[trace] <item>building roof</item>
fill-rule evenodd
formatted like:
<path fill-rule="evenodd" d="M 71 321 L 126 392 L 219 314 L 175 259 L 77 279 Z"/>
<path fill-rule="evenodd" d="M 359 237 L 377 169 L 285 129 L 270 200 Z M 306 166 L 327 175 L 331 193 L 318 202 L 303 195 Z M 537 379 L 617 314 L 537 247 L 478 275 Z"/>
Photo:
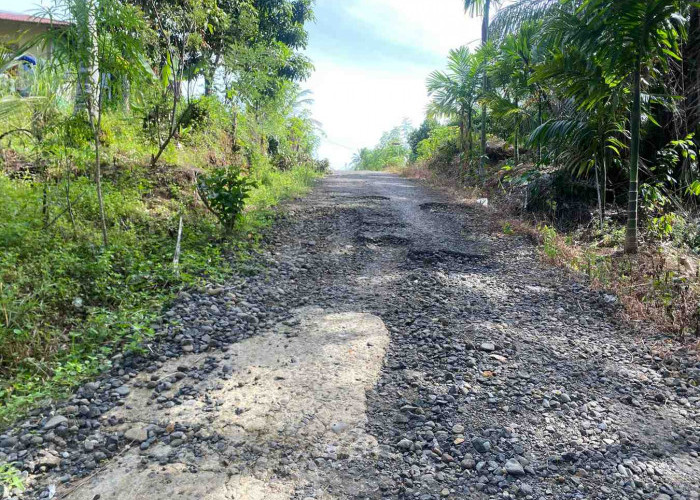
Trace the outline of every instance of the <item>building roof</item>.
<path fill-rule="evenodd" d="M 32 15 L 15 13 L 4 11 L 0 11 L 0 21 L 8 21 L 32 24 L 39 24 L 52 25 L 65 26 L 69 24 L 68 22 Z"/>

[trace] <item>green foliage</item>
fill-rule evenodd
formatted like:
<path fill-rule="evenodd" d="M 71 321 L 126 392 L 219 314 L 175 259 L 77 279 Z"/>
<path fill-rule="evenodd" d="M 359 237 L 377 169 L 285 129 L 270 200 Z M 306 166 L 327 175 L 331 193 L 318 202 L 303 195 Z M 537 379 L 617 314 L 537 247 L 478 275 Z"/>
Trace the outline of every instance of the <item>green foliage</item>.
<path fill-rule="evenodd" d="M 12 490 L 25 491 L 24 481 L 20 471 L 11 464 L 4 463 L 6 464 L 0 464 L 0 486 L 4 486 Z"/>
<path fill-rule="evenodd" d="M 408 145 L 408 137 L 411 131 L 408 123 L 404 121 L 404 124 L 389 131 L 384 133 L 378 145 L 374 148 L 363 148 L 354 155 L 350 164 L 353 169 L 358 170 L 382 170 L 386 168 L 398 167 L 402 167 L 406 165 L 409 159 L 410 153 L 410 149 Z"/>
<path fill-rule="evenodd" d="M 254 182 L 242 175 L 240 169 L 231 166 L 217 168 L 205 175 L 199 177 L 197 188 L 202 200 L 206 206 L 217 218 L 225 230 L 230 233 L 240 219 L 247 199 L 252 188 L 256 186 Z"/>
<path fill-rule="evenodd" d="M 411 151 L 411 161 L 416 161 L 418 157 L 418 145 L 424 140 L 429 138 L 432 131 L 440 125 L 435 119 L 426 118 L 418 128 L 410 132 L 408 139 L 408 144 Z"/>
<path fill-rule="evenodd" d="M 475 53 L 471 52 L 468 47 L 464 46 L 457 49 L 451 50 L 448 56 L 447 71 L 436 71 L 430 74 L 427 80 L 427 89 L 431 99 L 428 109 L 428 118 L 445 118 L 451 120 L 456 120 L 459 128 L 458 145 L 464 153 L 469 154 L 469 148 L 472 142 L 472 120 L 477 100 L 483 92 L 483 84 L 482 75 L 486 59 L 490 51 L 490 46 L 486 46 Z"/>
<path fill-rule="evenodd" d="M 653 218 L 649 220 L 649 230 L 650 234 L 660 240 L 664 240 L 668 238 L 672 235 L 675 223 L 677 219 L 677 215 L 673 213 L 669 213 L 661 216 Z"/>
<path fill-rule="evenodd" d="M 459 136 L 459 131 L 458 127 L 443 126 L 436 128 L 429 132 L 429 137 L 419 143 L 417 149 L 417 161 L 426 161 L 432 158 L 440 159 L 440 158 L 449 160 L 457 151 L 457 143 Z"/>
<path fill-rule="evenodd" d="M 128 2 L 112 0 L 97 3 L 80 0 L 58 0 L 44 15 L 72 21 L 62 30 L 50 30 L 42 42 L 52 45 L 54 58 L 40 63 L 28 78 L 31 96 L 22 98 L 13 83 L 0 86 L 0 132 L 3 154 L 0 166 L 0 331 L 0 423 L 5 423 L 44 399 L 64 395 L 77 384 L 109 367 L 111 357 L 122 350 L 141 350 L 163 308 L 179 290 L 226 277 L 232 270 L 225 264 L 227 254 L 244 252 L 255 246 L 260 230 L 272 220 L 272 207 L 284 199 L 304 193 L 329 164 L 314 158 L 320 132 L 307 107 L 309 94 L 296 83 L 311 72 L 308 60 L 297 52 L 306 45 L 305 23 L 312 18 L 311 2 L 286 0 L 230 2 L 207 0 Z M 218 70 L 226 74 L 224 94 L 192 95 L 187 83 L 200 75 L 214 79 Z M 184 222 L 178 271 L 172 264 L 180 216 Z M 0 51 L 0 73 L 12 66 L 8 53 Z M 234 223 L 239 231 L 222 238 L 217 219 L 231 232 Z M 202 199 L 212 208 L 213 216 L 202 207 Z"/>
<path fill-rule="evenodd" d="M 538 228 L 542 238 L 543 251 L 546 256 L 551 259 L 557 258 L 560 252 L 559 248 L 557 244 L 557 234 L 556 229 L 547 225 L 543 225 Z"/>

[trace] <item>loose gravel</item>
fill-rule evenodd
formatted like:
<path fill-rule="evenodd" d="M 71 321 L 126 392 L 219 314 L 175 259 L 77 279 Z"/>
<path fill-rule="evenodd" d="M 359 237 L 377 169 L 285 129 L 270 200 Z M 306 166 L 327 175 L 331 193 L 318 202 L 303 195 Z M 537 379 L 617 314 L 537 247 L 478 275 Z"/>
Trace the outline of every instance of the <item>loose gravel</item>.
<path fill-rule="evenodd" d="M 270 231 L 263 251 L 250 262 L 251 276 L 240 275 L 225 284 L 183 294 L 158 324 L 156 337 L 144 347 L 147 354 L 116 356 L 112 371 L 80 388 L 71 399 L 45 408 L 0 434 L 0 462 L 10 462 L 25 473 L 29 488 L 23 493 L 0 491 L 0 498 L 89 498 L 138 498 L 120 490 L 98 493 L 115 469 L 152 475 L 151 498 L 438 499 L 442 498 L 609 499 L 700 499 L 700 364 L 694 354 L 661 358 L 653 353 L 643 339 L 662 337 L 647 326 L 624 323 L 611 296 L 589 290 L 583 281 L 541 263 L 534 247 L 524 237 L 491 233 L 487 214 L 481 208 L 460 205 L 416 183 L 389 174 L 353 172 L 328 176 L 307 199 L 288 204 L 285 216 Z M 300 422 L 291 441 L 283 429 L 240 425 L 274 390 L 300 395 L 294 376 L 288 382 L 273 361 L 249 366 L 271 366 L 280 384 L 256 384 L 235 354 L 258 338 L 270 341 L 266 357 L 283 359 L 290 345 L 327 358 L 319 343 L 335 340 L 347 357 L 319 368 L 319 387 L 334 379 L 345 392 L 319 392 L 318 418 L 296 405 L 287 419 Z M 362 340 L 373 356 L 348 363 L 361 347 L 338 344 L 336 331 L 308 327 L 308 310 L 318 317 L 368 323 L 387 333 Z M 234 388 L 250 400 L 248 389 L 261 391 L 255 402 L 232 404 L 230 381 L 239 381 Z M 187 483 L 220 484 L 218 492 L 187 491 Z M 367 376 L 352 376 L 351 366 L 367 370 Z M 305 336 L 307 331 L 327 331 L 327 337 Z M 381 367 L 366 360 L 383 355 Z M 239 430 L 235 433 L 221 423 L 225 420 Z"/>

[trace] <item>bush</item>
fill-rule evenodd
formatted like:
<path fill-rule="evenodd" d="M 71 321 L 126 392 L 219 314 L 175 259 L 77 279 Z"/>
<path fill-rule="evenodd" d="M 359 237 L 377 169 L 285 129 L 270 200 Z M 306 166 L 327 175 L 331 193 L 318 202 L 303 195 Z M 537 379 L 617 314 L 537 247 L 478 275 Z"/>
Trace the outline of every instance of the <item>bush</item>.
<path fill-rule="evenodd" d="M 417 146 L 418 160 L 425 161 L 438 158 L 442 158 L 448 164 L 458 151 L 457 142 L 459 131 L 458 127 L 447 126 L 436 128 L 430 131 L 428 138 L 421 141 Z"/>
<path fill-rule="evenodd" d="M 215 169 L 210 173 L 199 178 L 197 188 L 201 198 L 207 209 L 215 215 L 226 232 L 230 233 L 240 218 L 250 191 L 256 186 L 255 182 L 242 176 L 240 169 L 229 166 Z"/>

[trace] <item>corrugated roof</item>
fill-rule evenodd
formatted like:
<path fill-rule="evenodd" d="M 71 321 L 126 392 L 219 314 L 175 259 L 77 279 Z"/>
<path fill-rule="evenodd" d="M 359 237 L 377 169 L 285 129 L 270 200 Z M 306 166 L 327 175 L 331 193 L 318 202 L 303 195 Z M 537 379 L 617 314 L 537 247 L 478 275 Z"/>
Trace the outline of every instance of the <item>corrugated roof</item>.
<path fill-rule="evenodd" d="M 0 20 L 4 20 L 16 22 L 35 24 L 58 25 L 68 25 L 69 23 L 64 21 L 54 20 L 47 18 L 24 14 L 14 13 L 12 12 L 0 11 Z"/>

